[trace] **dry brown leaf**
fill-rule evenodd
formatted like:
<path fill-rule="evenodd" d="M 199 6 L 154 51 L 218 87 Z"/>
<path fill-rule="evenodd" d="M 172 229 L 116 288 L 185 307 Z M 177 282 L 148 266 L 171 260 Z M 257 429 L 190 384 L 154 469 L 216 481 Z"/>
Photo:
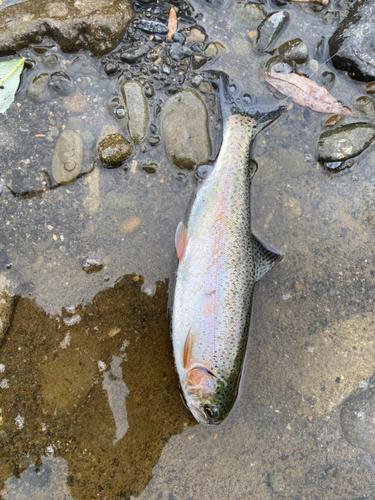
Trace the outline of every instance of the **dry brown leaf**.
<path fill-rule="evenodd" d="M 328 92 L 326 88 L 320 86 L 311 79 L 292 73 L 287 74 L 271 73 L 264 72 L 260 70 L 266 81 L 286 96 L 291 97 L 294 102 L 303 106 L 308 107 L 316 111 L 326 113 L 354 116 L 350 110 L 344 107 Z"/>
<path fill-rule="evenodd" d="M 171 7 L 169 12 L 168 27 L 168 34 L 167 38 L 169 42 L 170 41 L 177 30 L 177 18 L 176 13 L 173 7 Z"/>

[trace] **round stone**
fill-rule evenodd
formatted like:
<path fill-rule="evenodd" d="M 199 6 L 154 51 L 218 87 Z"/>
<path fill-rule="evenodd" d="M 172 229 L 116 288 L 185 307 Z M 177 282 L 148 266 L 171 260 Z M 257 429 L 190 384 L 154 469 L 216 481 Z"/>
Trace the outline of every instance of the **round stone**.
<path fill-rule="evenodd" d="M 98 153 L 100 160 L 105 166 L 110 167 L 114 167 L 118 166 L 130 156 L 132 152 L 132 148 L 130 144 L 122 135 L 118 133 L 114 133 L 105 137 L 98 145 Z"/>
<path fill-rule="evenodd" d="M 119 67 L 117 63 L 113 62 L 109 62 L 105 64 L 104 70 L 107 75 L 111 75 L 115 74 L 118 70 Z"/>

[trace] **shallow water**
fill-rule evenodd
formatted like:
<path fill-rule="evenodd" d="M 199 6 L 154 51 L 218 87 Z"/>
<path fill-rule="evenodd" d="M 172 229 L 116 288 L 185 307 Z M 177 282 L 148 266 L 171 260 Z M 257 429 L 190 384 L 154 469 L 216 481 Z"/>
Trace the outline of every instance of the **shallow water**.
<path fill-rule="evenodd" d="M 323 170 L 315 158 L 316 147 L 326 116 L 292 104 L 274 125 L 260 134 L 254 144 L 253 157 L 260 166 L 252 184 L 252 232 L 284 254 L 283 260 L 255 286 L 249 344 L 238 401 L 226 421 L 217 427 L 198 426 L 182 404 L 174 370 L 167 311 L 168 283 L 175 271 L 174 229 L 185 214 L 195 188 L 194 171 L 185 171 L 187 184 L 176 190 L 175 177 L 179 171 L 166 158 L 162 145 L 136 149 L 126 168 L 104 169 L 95 160 L 95 143 L 104 125 L 121 122 L 114 117 L 119 75 L 105 76 L 102 63 L 86 54 L 65 55 L 51 42 L 46 50 L 32 49 L 20 53 L 35 60 L 35 68 L 25 71 L 15 103 L 0 124 L 0 141 L 5 154 L 0 178 L 14 191 L 4 190 L 0 200 L 4 223 L 1 239 L 1 284 L 20 296 L 0 354 L 1 377 L 0 476 L 4 484 L 1 494 L 4 499 L 43 498 L 103 498 L 177 499 L 348 499 L 373 498 L 375 465 L 370 453 L 348 443 L 340 426 L 340 406 L 352 392 L 365 387 L 374 372 L 375 345 L 373 340 L 375 211 L 375 152 L 370 147 L 350 169 L 334 175 Z M 243 89 L 262 97 L 271 95 L 258 70 L 270 57 L 255 55 L 247 38 L 247 28 L 236 21 L 234 1 L 218 6 L 196 2 L 192 7 L 210 40 L 220 42 L 224 50 L 201 70 L 225 70 Z M 50 91 L 50 99 L 37 105 L 25 94 L 29 80 L 46 68 L 46 57 L 57 54 L 58 66 L 69 71 L 78 90 L 87 96 L 88 106 L 79 113 L 68 113 L 63 107 L 64 97 Z M 70 185 L 48 189 L 48 173 L 56 137 L 64 127 L 79 130 L 84 142 L 86 174 Z M 311 59 L 322 34 L 328 37 L 335 27 L 309 8 L 291 5 L 291 21 L 276 45 L 299 36 L 309 45 Z M 365 90 L 337 72 L 333 95 L 348 105 Z M 101 260 L 103 271 L 91 275 L 82 272 L 82 260 L 89 256 Z M 150 110 L 168 99 L 162 84 L 156 83 Z M 214 160 L 218 146 L 215 112 L 211 112 L 210 130 Z M 140 168 L 146 163 L 156 163 L 158 172 L 150 175 Z M 135 217 L 142 222 L 131 232 L 123 229 Z M 217 109 L 206 95 L 202 95 L 208 109 Z M 318 74 L 332 69 L 328 63 L 320 65 Z"/>

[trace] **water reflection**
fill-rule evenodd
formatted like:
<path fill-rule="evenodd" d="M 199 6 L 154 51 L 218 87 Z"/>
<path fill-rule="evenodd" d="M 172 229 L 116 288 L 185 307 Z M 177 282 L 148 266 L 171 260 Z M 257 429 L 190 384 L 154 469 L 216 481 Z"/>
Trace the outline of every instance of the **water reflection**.
<path fill-rule="evenodd" d="M 5 365 L 1 378 L 9 381 L 9 387 L 1 389 L 1 434 L 0 461 L 3 478 L 10 477 L 22 471 L 25 466 L 23 455 L 32 454 L 37 465 L 43 458 L 46 446 L 54 446 L 59 460 L 65 459 L 69 469 L 69 483 L 71 495 L 77 499 L 100 493 L 101 497 L 114 498 L 119 492 L 127 498 L 139 495 L 152 477 L 152 470 L 171 435 L 181 432 L 185 426 L 194 424 L 192 417 L 182 404 L 174 370 L 167 312 L 167 284 L 159 282 L 153 296 L 142 292 L 143 277 L 129 274 L 113 287 L 99 294 L 88 304 L 64 313 L 65 318 L 48 316 L 30 300 L 21 298 L 16 306 L 12 324 L 0 353 L 0 363 Z M 12 484 L 20 484 L 13 478 L 5 487 L 14 495 L 5 498 L 22 498 Z M 79 315 L 81 321 L 67 324 L 63 319 Z M 23 429 L 14 420 L 18 414 L 24 419 Z M 36 470 L 30 469 L 24 477 L 34 477 Z"/>
<path fill-rule="evenodd" d="M 103 389 L 107 391 L 108 397 L 108 403 L 111 409 L 116 425 L 116 434 L 113 442 L 114 446 L 118 441 L 124 437 L 129 427 L 127 419 L 126 402 L 125 403 L 126 398 L 129 394 L 129 391 L 123 381 L 122 370 L 120 366 L 123 360 L 121 356 L 112 356 L 111 367 L 109 371 L 103 373 L 103 384 L 102 382 Z M 124 344 L 120 349 L 125 350 Z"/>

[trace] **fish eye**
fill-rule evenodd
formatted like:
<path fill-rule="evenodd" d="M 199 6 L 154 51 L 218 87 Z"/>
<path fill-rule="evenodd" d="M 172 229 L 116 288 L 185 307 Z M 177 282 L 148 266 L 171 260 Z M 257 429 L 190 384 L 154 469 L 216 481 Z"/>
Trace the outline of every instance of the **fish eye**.
<path fill-rule="evenodd" d="M 217 418 L 219 416 L 219 412 L 216 406 L 206 404 L 203 409 L 206 416 L 211 419 L 213 418 Z"/>

